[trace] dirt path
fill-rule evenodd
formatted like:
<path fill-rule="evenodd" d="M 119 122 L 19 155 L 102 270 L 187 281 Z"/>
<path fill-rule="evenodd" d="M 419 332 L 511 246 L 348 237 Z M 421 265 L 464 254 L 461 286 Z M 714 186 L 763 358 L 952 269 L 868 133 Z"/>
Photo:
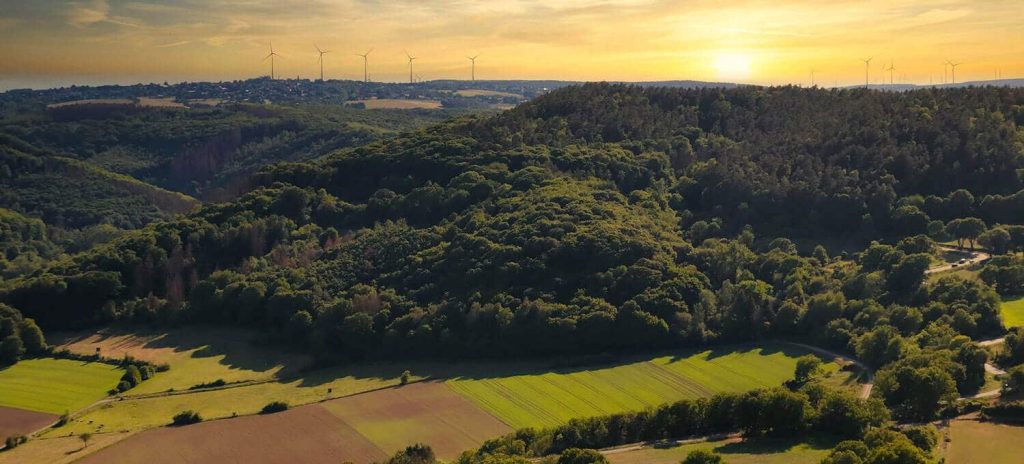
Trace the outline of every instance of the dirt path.
<path fill-rule="evenodd" d="M 991 255 L 985 252 L 978 250 L 972 251 L 962 250 L 954 247 L 940 246 L 939 249 L 952 252 L 967 254 L 968 256 L 963 264 L 957 263 L 950 263 L 943 265 L 930 268 L 925 271 L 925 274 L 933 274 L 951 270 L 957 268 L 961 268 L 984 262 L 991 258 Z"/>
<path fill-rule="evenodd" d="M 848 356 L 829 350 L 810 345 L 793 342 L 786 342 L 792 345 L 801 347 L 810 351 L 837 359 L 846 361 L 851 363 L 858 367 L 863 372 L 867 375 L 867 379 L 863 384 L 858 396 L 860 398 L 865 399 L 869 397 L 873 389 L 874 383 L 874 372 L 865 364 L 858 360 Z"/>

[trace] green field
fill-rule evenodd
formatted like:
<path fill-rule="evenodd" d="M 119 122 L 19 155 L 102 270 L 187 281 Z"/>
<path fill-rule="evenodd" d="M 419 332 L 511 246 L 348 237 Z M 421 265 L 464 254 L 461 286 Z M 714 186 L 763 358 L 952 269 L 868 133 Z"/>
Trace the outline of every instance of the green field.
<path fill-rule="evenodd" d="M 10 407 L 55 414 L 79 410 L 104 397 L 108 390 L 116 386 L 123 373 L 118 367 L 104 363 L 45 358 L 23 360 L 13 366 L 0 370 L 0 406 Z"/>
<path fill-rule="evenodd" d="M 836 444 L 834 440 L 826 438 L 814 438 L 808 443 L 797 443 L 768 440 L 753 442 L 746 442 L 735 439 L 695 443 L 664 447 L 647 447 L 636 450 L 607 454 L 608 458 L 612 464 L 676 464 L 683 460 L 691 452 L 697 450 L 706 450 L 713 451 L 721 455 L 728 464 L 815 464 L 820 462 Z"/>
<path fill-rule="evenodd" d="M 604 415 L 633 410 L 639 410 L 682 399 L 704 397 L 720 392 L 740 392 L 763 387 L 778 386 L 792 377 L 797 357 L 807 353 L 803 350 L 779 345 L 767 345 L 759 347 L 740 347 L 659 357 L 626 364 L 583 370 L 579 369 L 501 376 L 496 368 L 493 375 L 456 378 L 447 382 L 451 387 L 514 428 L 555 426 L 574 418 Z M 831 362 L 825 369 L 834 374 L 839 366 Z M 838 380 L 842 375 L 832 375 Z"/>
<path fill-rule="evenodd" d="M 290 376 L 309 363 L 308 357 L 264 346 L 255 345 L 250 341 L 258 337 L 255 332 L 241 329 L 196 327 L 187 330 L 176 329 L 148 332 L 141 332 L 127 328 L 110 327 L 102 330 L 48 335 L 49 341 L 58 348 L 84 354 L 100 353 L 107 357 L 117 359 L 127 356 L 157 364 L 167 364 L 171 368 L 127 392 L 127 397 L 174 390 L 186 390 L 196 385 L 221 380 L 229 383 L 266 380 Z"/>
<path fill-rule="evenodd" d="M 971 464 L 975 463 L 996 464 L 1016 464 L 1021 462 L 1021 458 L 1024 453 L 1024 427 L 967 420 L 955 420 L 950 422 L 949 433 L 949 441 L 946 445 L 944 455 L 946 464 Z"/>
<path fill-rule="evenodd" d="M 707 396 L 719 391 L 743 391 L 758 387 L 775 386 L 792 377 L 796 357 L 807 353 L 800 349 L 769 345 L 760 347 L 729 347 L 721 351 L 689 352 L 678 356 L 644 357 L 623 360 L 621 364 L 589 369 L 553 369 L 543 362 L 503 363 L 414 363 L 344 366 L 307 373 L 303 378 L 290 381 L 274 381 L 219 390 L 194 392 L 112 402 L 89 411 L 54 433 L 137 430 L 166 424 L 174 414 L 186 409 L 198 411 L 205 419 L 257 413 L 268 401 L 283 400 L 294 406 L 398 384 L 401 371 L 410 369 L 414 380 L 423 378 L 448 379 L 447 385 L 512 427 L 557 425 L 573 418 L 642 409 L 681 399 Z M 838 385 L 849 375 L 841 373 L 827 380 Z M 826 369 L 834 373 L 839 367 L 831 362 Z"/>
<path fill-rule="evenodd" d="M 1017 296 L 1012 298 L 1004 299 L 1000 306 L 1000 311 L 1004 326 L 1008 327 L 1017 327 L 1024 326 L 1024 297 Z"/>
<path fill-rule="evenodd" d="M 322 370 L 298 380 L 284 382 L 274 381 L 230 388 L 196 392 L 188 392 L 138 399 L 129 399 L 107 403 L 72 420 L 64 427 L 52 430 L 54 435 L 64 435 L 68 433 L 129 431 L 167 425 L 175 414 L 184 410 L 193 410 L 199 412 L 205 420 L 258 413 L 263 406 L 272 401 L 283 400 L 294 406 L 353 394 L 399 384 L 399 378 L 403 368 L 398 366 L 361 366 L 354 368 L 341 368 Z"/>

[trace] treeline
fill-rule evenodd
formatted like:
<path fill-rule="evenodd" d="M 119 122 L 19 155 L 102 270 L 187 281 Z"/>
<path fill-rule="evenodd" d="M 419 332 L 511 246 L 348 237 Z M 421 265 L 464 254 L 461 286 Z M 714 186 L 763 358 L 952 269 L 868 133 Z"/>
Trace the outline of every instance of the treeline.
<path fill-rule="evenodd" d="M 37 324 L 30 318 L 25 318 L 15 309 L 7 305 L 0 303 L 0 368 L 14 364 L 25 356 L 35 356 L 46 352 L 47 347 L 43 333 Z"/>
<path fill-rule="evenodd" d="M 657 441 L 741 431 L 745 437 L 753 439 L 762 437 L 785 438 L 800 437 L 810 431 L 857 439 L 870 428 L 882 426 L 889 418 L 888 410 L 877 400 L 860 400 L 844 392 L 828 389 L 816 383 L 797 391 L 780 388 L 757 390 L 740 394 L 718 394 L 709 398 L 680 401 L 651 410 L 584 419 L 575 419 L 564 425 L 549 429 L 522 429 L 502 437 L 486 441 L 478 450 L 463 453 L 456 462 L 463 464 L 490 462 L 494 458 L 515 456 L 529 458 L 549 456 L 574 448 L 597 449 L 632 443 Z"/>

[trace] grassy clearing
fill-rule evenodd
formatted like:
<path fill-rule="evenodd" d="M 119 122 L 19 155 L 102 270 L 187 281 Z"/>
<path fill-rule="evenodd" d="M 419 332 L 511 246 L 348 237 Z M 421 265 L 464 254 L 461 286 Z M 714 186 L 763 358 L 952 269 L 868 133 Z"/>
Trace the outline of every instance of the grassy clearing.
<path fill-rule="evenodd" d="M 1021 462 L 1021 457 L 1024 453 L 1024 427 L 982 422 L 971 420 L 955 420 L 950 423 L 949 432 L 950 441 L 945 445 L 945 463 L 950 464 L 970 464 L 975 463 L 998 464 L 1016 464 Z"/>
<path fill-rule="evenodd" d="M 184 390 L 199 384 L 222 380 L 228 383 L 272 379 L 279 376 L 289 376 L 308 364 L 309 360 L 306 356 L 288 354 L 275 349 L 254 346 L 250 341 L 257 336 L 254 332 L 237 329 L 213 328 L 191 328 L 187 330 L 177 330 L 150 332 L 140 332 L 117 328 L 110 328 L 96 332 L 60 334 L 49 338 L 59 348 L 65 348 L 77 353 L 92 354 L 98 352 L 107 357 L 120 358 L 126 355 L 158 364 L 168 364 L 172 369 L 161 373 L 128 392 L 130 396 L 175 390 Z"/>
<path fill-rule="evenodd" d="M 217 390 L 169 395 L 140 399 L 129 399 L 107 403 L 74 419 L 62 428 L 51 431 L 48 435 L 62 435 L 85 432 L 116 432 L 142 429 L 166 425 L 176 413 L 186 410 L 198 411 L 204 419 L 220 418 L 258 413 L 263 406 L 272 401 L 285 401 L 294 406 L 400 384 L 401 371 L 398 367 L 384 366 L 365 366 L 357 368 L 338 368 L 319 371 L 302 379 L 286 382 L 277 381 Z"/>
<path fill-rule="evenodd" d="M 369 99 L 365 100 L 358 100 L 357 103 L 363 103 L 366 109 L 437 109 L 441 108 L 441 102 L 434 100 L 398 99 Z"/>
<path fill-rule="evenodd" d="M 735 347 L 640 360 L 631 363 L 592 369 L 572 369 L 549 372 L 525 372 L 517 375 L 501 376 L 496 368 L 487 376 L 463 377 L 447 381 L 451 387 L 514 428 L 555 426 L 574 418 L 612 414 L 632 410 L 639 410 L 682 399 L 704 397 L 720 392 L 739 392 L 762 387 L 777 386 L 792 377 L 797 357 L 808 352 L 797 348 L 769 345 L 761 347 Z M 830 362 L 825 368 L 839 384 L 844 375 L 837 373 L 839 365 Z"/>
<path fill-rule="evenodd" d="M 1024 297 L 1018 296 L 1005 298 L 1000 305 L 1000 313 L 1005 327 L 1017 327 L 1024 326 Z"/>
<path fill-rule="evenodd" d="M 62 437 L 43 439 L 34 439 L 11 450 L 0 452 L 0 464 L 65 464 L 73 462 L 90 453 L 94 453 L 126 438 L 131 434 L 100 434 L 95 436 L 90 440 L 87 448 L 83 448 L 83 444 L 77 436 L 71 437 Z"/>
<path fill-rule="evenodd" d="M 808 443 L 794 443 L 790 441 L 760 440 L 762 441 L 746 442 L 737 438 L 664 447 L 647 447 L 637 450 L 613 453 L 606 455 L 612 464 L 676 464 L 683 460 L 691 452 L 697 450 L 707 450 L 719 453 L 728 464 L 817 464 L 827 455 L 837 442 L 833 439 L 825 437 L 819 438 L 813 437 Z"/>
<path fill-rule="evenodd" d="M 115 366 L 102 363 L 91 363 L 60 359 L 42 358 L 24 360 L 8 368 L 0 370 L 0 406 L 4 406 L 54 414 L 79 410 L 104 397 L 109 390 L 117 385 L 123 371 Z"/>

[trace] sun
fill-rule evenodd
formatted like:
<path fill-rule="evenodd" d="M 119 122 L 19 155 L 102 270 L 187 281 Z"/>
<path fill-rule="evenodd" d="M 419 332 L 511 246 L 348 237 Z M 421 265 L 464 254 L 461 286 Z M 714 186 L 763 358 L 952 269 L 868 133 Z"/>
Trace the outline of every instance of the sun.
<path fill-rule="evenodd" d="M 719 53 L 715 55 L 714 67 L 716 72 L 716 78 L 724 80 L 745 80 L 750 78 L 751 74 L 752 56 L 742 53 Z"/>

